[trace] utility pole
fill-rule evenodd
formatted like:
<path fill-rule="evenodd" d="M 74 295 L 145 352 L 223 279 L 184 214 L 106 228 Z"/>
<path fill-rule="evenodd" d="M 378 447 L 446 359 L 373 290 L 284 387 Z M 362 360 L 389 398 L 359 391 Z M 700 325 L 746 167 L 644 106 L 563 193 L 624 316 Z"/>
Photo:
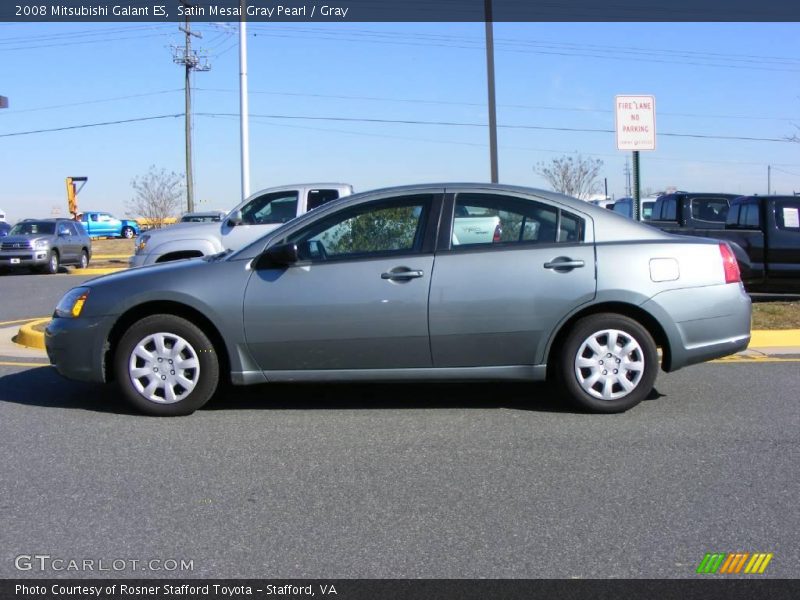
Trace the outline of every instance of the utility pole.
<path fill-rule="evenodd" d="M 632 196 L 631 179 L 631 172 L 630 167 L 629 160 L 626 156 L 626 163 L 623 172 L 625 176 L 626 186 L 626 196 L 630 197 Z"/>
<path fill-rule="evenodd" d="M 192 125 L 191 116 L 191 75 L 193 71 L 206 71 L 211 70 L 205 57 L 201 57 L 191 48 L 191 41 L 192 37 L 202 38 L 202 34 L 191 31 L 191 27 L 189 15 L 192 10 L 186 10 L 185 26 L 178 29 L 185 34 L 185 45 L 181 47 L 173 47 L 173 59 L 174 63 L 183 65 L 185 69 L 185 135 L 187 211 L 194 211 L 191 129 Z M 187 9 L 191 9 L 192 5 L 189 0 L 180 0 L 181 4 Z"/>
<path fill-rule="evenodd" d="M 768 165 L 767 172 L 767 195 L 771 195 L 771 165 Z"/>
<path fill-rule="evenodd" d="M 492 0 L 484 0 L 487 72 L 489 125 L 491 183 L 498 183 L 497 129 L 496 118 L 495 87 L 494 56 L 493 31 L 492 10 Z"/>
<path fill-rule="evenodd" d="M 241 188 L 242 200 L 246 199 L 250 194 L 249 124 L 248 93 L 247 60 L 247 36 L 245 14 L 246 16 L 245 6 L 246 0 L 241 0 L 241 16 L 239 34 L 240 93 L 240 140 L 241 172 Z"/>

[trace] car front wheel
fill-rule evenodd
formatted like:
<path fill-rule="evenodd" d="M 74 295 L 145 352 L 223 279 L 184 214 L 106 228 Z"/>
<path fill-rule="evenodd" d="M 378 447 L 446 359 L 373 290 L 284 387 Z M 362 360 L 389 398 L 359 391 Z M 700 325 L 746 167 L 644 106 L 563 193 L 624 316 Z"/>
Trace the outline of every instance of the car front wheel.
<path fill-rule="evenodd" d="M 45 273 L 52 274 L 57 274 L 59 270 L 60 266 L 59 254 L 56 250 L 51 250 L 49 254 L 47 259 L 47 263 L 43 269 Z"/>
<path fill-rule="evenodd" d="M 216 350 L 204 332 L 190 321 L 173 315 L 152 315 L 142 319 L 129 328 L 120 341 L 116 351 L 114 365 L 116 378 L 125 396 L 136 408 L 150 415 L 163 416 L 177 416 L 190 414 L 205 404 L 213 395 L 219 383 L 219 362 Z"/>
<path fill-rule="evenodd" d="M 576 322 L 563 344 L 557 369 L 562 390 L 569 399 L 578 406 L 593 412 L 612 413 L 625 411 L 640 403 L 652 390 L 658 370 L 658 360 L 656 344 L 647 330 L 633 319 L 620 315 L 608 313 L 587 316 Z"/>

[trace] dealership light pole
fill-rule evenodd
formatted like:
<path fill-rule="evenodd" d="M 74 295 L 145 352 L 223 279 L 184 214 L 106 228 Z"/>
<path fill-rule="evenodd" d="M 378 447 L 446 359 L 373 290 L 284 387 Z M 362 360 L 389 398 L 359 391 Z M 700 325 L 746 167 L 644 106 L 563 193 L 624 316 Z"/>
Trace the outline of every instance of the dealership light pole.
<path fill-rule="evenodd" d="M 250 194 L 249 136 L 248 82 L 247 77 L 247 39 L 245 14 L 246 0 L 241 0 L 241 15 L 239 33 L 239 55 L 240 77 L 240 133 L 241 155 L 241 187 L 242 199 L 247 198 Z"/>
<path fill-rule="evenodd" d="M 491 183 L 498 183 L 497 130 L 496 115 L 495 92 L 494 53 L 493 34 L 492 11 L 492 0 L 484 0 L 485 16 L 486 48 L 487 70 L 488 96 L 489 127 L 491 178 Z"/>

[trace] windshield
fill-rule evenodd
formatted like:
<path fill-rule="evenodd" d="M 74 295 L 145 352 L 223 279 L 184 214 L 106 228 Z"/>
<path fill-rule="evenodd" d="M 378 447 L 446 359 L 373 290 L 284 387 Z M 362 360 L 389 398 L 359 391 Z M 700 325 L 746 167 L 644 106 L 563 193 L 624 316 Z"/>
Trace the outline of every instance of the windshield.
<path fill-rule="evenodd" d="M 16 224 L 9 233 L 9 235 L 34 235 L 38 234 L 45 235 L 52 235 L 55 231 L 55 223 L 51 222 L 43 222 L 27 221 Z"/>

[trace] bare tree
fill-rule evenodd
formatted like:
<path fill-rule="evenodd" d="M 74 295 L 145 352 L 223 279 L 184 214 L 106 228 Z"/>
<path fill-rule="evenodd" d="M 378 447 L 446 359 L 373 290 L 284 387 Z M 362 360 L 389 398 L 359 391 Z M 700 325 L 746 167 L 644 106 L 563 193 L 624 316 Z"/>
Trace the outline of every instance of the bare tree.
<path fill-rule="evenodd" d="M 127 207 L 129 212 L 146 219 L 150 228 L 159 228 L 163 226 L 166 219 L 175 216 L 178 211 L 183 194 L 184 185 L 183 176 L 173 172 L 167 172 L 164 168 L 158 169 L 153 165 L 145 175 L 134 177 L 131 183 L 135 195 L 128 203 Z"/>
<path fill-rule="evenodd" d="M 548 181 L 554 191 L 560 192 L 578 198 L 584 199 L 600 190 L 599 173 L 604 163 L 601 159 L 586 158 L 577 153 L 573 155 L 566 155 L 553 159 L 549 162 L 539 162 L 533 167 L 534 171 Z"/>

